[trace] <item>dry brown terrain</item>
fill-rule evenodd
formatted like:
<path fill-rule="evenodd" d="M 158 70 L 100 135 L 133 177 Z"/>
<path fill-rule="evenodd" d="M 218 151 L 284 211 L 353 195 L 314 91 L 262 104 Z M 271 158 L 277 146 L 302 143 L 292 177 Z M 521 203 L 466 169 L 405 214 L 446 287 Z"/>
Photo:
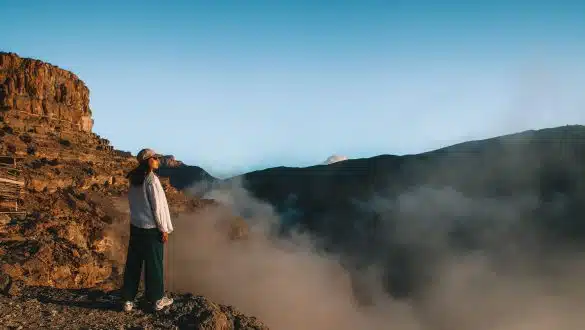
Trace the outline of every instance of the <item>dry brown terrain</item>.
<path fill-rule="evenodd" d="M 127 241 L 128 227 L 127 205 L 124 197 L 127 187 L 125 175 L 136 163 L 130 153 L 115 150 L 108 141 L 93 133 L 88 88 L 74 74 L 40 61 L 21 58 L 14 54 L 0 53 L 0 155 L 16 160 L 16 169 L 20 175 L 10 178 L 25 183 L 17 204 L 21 213 L 0 214 L 0 311 L 0 326 L 11 328 L 65 328 L 69 329 L 92 328 L 172 328 L 177 326 L 200 329 L 262 329 L 261 323 L 238 312 L 234 308 L 215 304 L 205 298 L 188 295 L 175 295 L 177 302 L 170 310 L 154 314 L 146 308 L 127 315 L 119 312 L 120 305 L 115 292 L 120 287 Z M 214 201 L 190 198 L 173 188 L 163 178 L 163 182 L 173 215 L 188 212 L 196 215 L 199 210 L 222 207 Z M 227 215 L 226 237 L 233 237 L 245 231 L 243 223 Z"/>

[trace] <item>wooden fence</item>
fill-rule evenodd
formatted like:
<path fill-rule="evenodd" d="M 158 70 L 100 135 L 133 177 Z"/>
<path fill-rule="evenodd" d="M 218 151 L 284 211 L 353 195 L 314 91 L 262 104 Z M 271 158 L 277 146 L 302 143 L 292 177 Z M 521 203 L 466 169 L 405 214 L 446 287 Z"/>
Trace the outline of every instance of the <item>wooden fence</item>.
<path fill-rule="evenodd" d="M 24 213 L 24 211 L 19 208 L 19 201 L 22 197 L 23 189 L 25 184 L 21 177 L 21 171 L 17 165 L 17 158 L 10 156 L 0 156 L 0 213 Z"/>

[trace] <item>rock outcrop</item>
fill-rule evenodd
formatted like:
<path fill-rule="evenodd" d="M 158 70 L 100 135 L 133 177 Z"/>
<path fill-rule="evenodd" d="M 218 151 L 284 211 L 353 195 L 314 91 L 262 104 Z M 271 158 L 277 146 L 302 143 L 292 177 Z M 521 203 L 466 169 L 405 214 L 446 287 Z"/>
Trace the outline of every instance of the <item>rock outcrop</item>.
<path fill-rule="evenodd" d="M 161 167 L 175 168 L 177 167 L 184 166 L 184 163 L 178 160 L 172 155 L 163 155 L 159 157 L 159 159 Z"/>
<path fill-rule="evenodd" d="M 75 74 L 38 60 L 22 58 L 12 53 L 0 53 L 0 154 L 21 157 L 29 155 L 50 159 L 55 158 L 73 160 L 90 160 L 97 155 L 94 151 L 103 151 L 107 154 L 114 151 L 109 141 L 92 132 L 93 122 L 89 105 L 89 89 Z M 105 153 L 98 153 L 101 157 Z"/>
<path fill-rule="evenodd" d="M 38 128 L 44 130 L 48 128 L 56 130 L 77 130 L 91 133 L 93 122 L 89 105 L 89 89 L 75 74 L 38 60 L 22 58 L 12 53 L 0 53 L 0 110 L 4 115 L 4 121 L 10 123 L 12 127 L 18 127 L 25 130 Z"/>

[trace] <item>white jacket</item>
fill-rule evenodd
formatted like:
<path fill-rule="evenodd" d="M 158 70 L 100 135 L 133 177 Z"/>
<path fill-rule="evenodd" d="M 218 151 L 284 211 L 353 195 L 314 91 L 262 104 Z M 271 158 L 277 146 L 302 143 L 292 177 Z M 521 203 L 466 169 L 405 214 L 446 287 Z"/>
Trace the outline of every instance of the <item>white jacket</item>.
<path fill-rule="evenodd" d="M 150 172 L 146 177 L 142 185 L 138 186 L 130 185 L 128 196 L 130 210 L 131 224 L 137 227 L 146 229 L 157 228 L 162 232 L 171 233 L 173 230 L 169 209 L 165 193 L 159 179 L 154 173 Z"/>

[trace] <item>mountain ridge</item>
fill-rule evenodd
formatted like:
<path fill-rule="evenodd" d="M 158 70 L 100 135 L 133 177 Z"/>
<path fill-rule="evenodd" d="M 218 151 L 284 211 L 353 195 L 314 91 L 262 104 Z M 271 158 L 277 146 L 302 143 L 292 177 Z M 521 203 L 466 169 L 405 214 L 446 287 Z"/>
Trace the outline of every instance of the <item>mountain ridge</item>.
<path fill-rule="evenodd" d="M 585 130 L 585 126 L 576 124 L 568 125 L 526 130 L 481 139 L 477 139 L 465 141 L 423 152 L 398 155 L 396 154 L 381 154 L 369 157 L 351 158 L 345 159 L 331 163 L 316 164 L 308 166 L 288 166 L 284 165 L 265 168 L 242 173 L 222 179 L 215 177 L 203 168 L 194 164 L 187 164 L 180 161 L 176 161 L 180 164 L 170 166 L 165 163 L 161 164 L 163 168 L 160 172 L 162 176 L 170 178 L 173 186 L 178 189 L 184 189 L 193 184 L 204 183 L 208 186 L 210 182 L 215 183 L 228 182 L 242 178 L 250 174 L 275 170 L 293 170 L 323 168 L 327 166 L 334 168 L 338 166 L 345 166 L 347 162 L 351 163 L 369 161 L 375 161 L 386 158 L 407 157 L 418 157 L 438 154 L 446 152 L 470 152 L 474 147 L 497 142 L 504 140 L 509 143 L 516 139 L 528 139 L 535 135 L 539 135 L 539 138 L 546 139 L 545 134 L 556 134 L 563 131 L 570 130 Z M 175 158 L 173 156 L 164 156 L 169 157 Z"/>
<path fill-rule="evenodd" d="M 491 251 L 495 249 L 493 241 L 469 243 L 488 232 L 496 230 L 502 238 L 511 235 L 529 236 L 517 232 L 534 233 L 543 246 L 547 246 L 552 250 L 577 247 L 585 244 L 585 224 L 580 220 L 585 214 L 585 125 L 571 125 L 509 134 L 492 138 L 461 143 L 420 154 L 406 155 L 379 155 L 374 157 L 349 160 L 329 165 L 316 165 L 302 168 L 278 167 L 250 172 L 228 180 L 225 185 L 240 184 L 255 198 L 270 205 L 281 215 L 297 214 L 296 218 L 286 220 L 286 231 L 297 230 L 309 234 L 320 242 L 322 249 L 342 255 L 351 268 L 364 267 L 363 263 L 386 264 L 388 292 L 399 297 L 413 294 L 432 272 L 431 267 L 436 261 L 431 248 L 419 242 L 405 250 L 401 247 L 400 237 L 383 236 L 385 231 L 393 232 L 395 227 L 412 217 L 425 221 L 430 215 L 423 212 L 425 203 L 431 203 L 431 210 L 441 213 L 446 226 L 440 231 L 452 231 L 446 239 L 451 248 L 464 249 L 468 246 L 481 246 Z M 489 219 L 488 212 L 502 212 L 506 209 L 513 210 L 514 227 L 493 229 Z M 418 200 L 419 208 L 408 211 L 407 200 Z M 460 208 L 470 203 L 479 205 L 477 209 Z M 482 204 L 491 205 L 483 211 Z M 467 218 L 471 221 L 461 222 L 460 218 Z M 292 197 L 294 201 L 292 205 L 288 202 Z"/>

